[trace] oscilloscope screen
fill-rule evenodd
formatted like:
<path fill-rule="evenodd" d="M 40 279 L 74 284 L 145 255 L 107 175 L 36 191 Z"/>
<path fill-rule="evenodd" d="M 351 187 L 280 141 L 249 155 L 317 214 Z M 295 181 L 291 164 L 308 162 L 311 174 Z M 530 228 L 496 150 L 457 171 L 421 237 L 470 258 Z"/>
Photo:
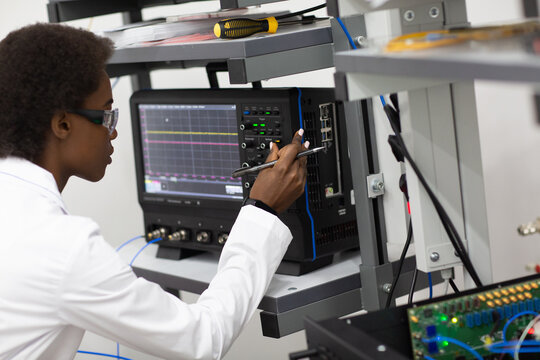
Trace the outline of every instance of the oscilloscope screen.
<path fill-rule="evenodd" d="M 172 104 L 138 104 L 141 134 L 145 180 L 145 193 L 217 199 L 242 200 L 243 195 L 241 178 L 231 178 L 232 171 L 240 167 L 236 105 Z"/>

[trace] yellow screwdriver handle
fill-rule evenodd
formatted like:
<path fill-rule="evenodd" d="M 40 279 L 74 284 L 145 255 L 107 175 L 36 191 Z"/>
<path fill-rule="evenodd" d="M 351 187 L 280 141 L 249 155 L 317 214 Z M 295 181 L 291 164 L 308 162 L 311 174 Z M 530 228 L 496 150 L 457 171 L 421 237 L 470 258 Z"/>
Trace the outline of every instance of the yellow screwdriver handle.
<path fill-rule="evenodd" d="M 278 27 L 278 23 L 275 17 L 268 17 L 261 19 L 254 19 L 244 18 L 228 19 L 222 20 L 215 24 L 214 29 L 214 33 L 216 37 L 224 39 L 234 39 L 246 37 L 260 32 L 275 33 Z"/>

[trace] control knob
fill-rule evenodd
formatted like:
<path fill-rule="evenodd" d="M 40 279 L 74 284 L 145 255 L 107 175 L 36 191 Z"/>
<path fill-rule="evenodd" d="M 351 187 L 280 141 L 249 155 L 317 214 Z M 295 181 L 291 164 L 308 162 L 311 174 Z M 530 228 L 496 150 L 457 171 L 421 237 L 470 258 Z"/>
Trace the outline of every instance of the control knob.
<path fill-rule="evenodd" d="M 245 168 L 255 166 L 256 163 L 253 161 L 247 161 L 243 163 L 242 164 L 242 168 Z"/>

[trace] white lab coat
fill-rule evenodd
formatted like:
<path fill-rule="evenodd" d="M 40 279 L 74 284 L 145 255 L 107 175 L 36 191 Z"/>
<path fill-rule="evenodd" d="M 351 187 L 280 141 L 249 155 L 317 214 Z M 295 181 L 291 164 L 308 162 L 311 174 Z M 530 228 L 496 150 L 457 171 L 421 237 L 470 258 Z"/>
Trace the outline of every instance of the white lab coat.
<path fill-rule="evenodd" d="M 158 285 L 136 277 L 130 268 L 103 238 L 96 223 L 89 219 L 71 215 L 67 212 L 52 174 L 31 162 L 17 158 L 0 159 L 0 359 L 73 359 L 86 329 L 138 350 L 168 359 L 218 359 L 224 355 L 245 324 L 255 311 L 292 238 L 290 231 L 277 217 L 254 206 L 243 206 L 220 257 L 217 275 L 195 304 L 188 305 L 162 290 Z"/>

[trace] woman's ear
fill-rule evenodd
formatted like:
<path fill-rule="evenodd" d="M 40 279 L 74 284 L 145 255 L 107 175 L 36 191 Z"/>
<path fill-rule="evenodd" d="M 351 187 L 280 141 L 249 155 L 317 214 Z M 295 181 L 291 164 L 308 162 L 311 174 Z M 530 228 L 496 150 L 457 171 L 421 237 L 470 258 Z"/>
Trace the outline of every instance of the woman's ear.
<path fill-rule="evenodd" d="M 51 120 L 51 130 L 53 135 L 59 139 L 64 139 L 68 137 L 72 129 L 72 125 L 70 117 L 66 111 L 56 111 L 53 116 Z"/>

